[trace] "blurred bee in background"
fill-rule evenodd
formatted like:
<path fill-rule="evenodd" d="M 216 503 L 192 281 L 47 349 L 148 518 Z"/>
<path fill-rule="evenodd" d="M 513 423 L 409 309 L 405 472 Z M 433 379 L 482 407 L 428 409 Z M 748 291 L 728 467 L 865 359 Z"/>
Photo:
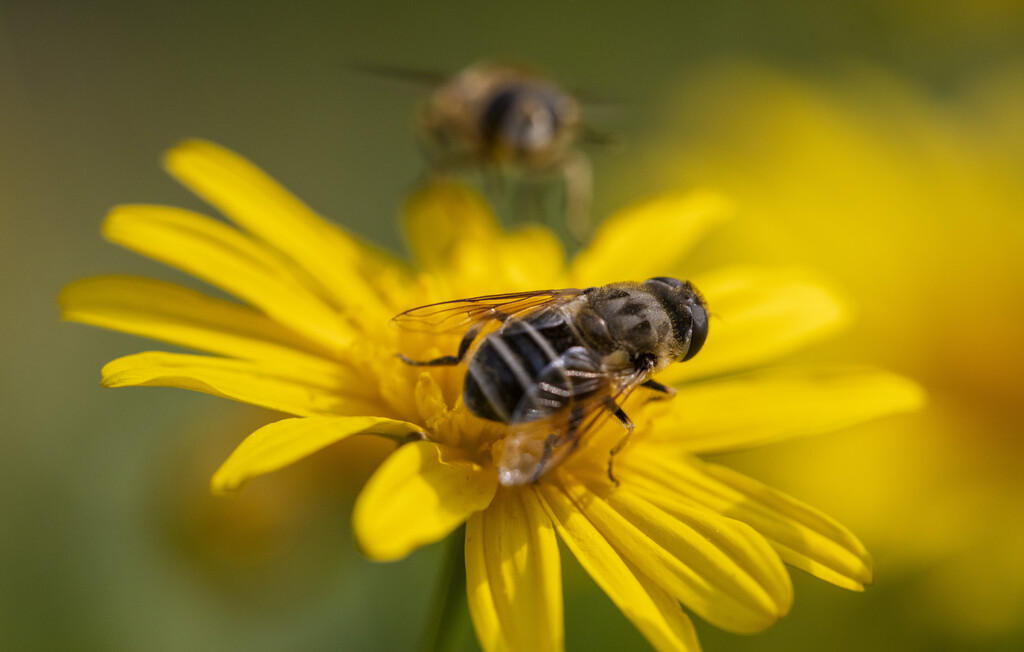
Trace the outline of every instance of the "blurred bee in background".
<path fill-rule="evenodd" d="M 584 133 L 580 102 L 571 94 L 539 73 L 517 66 L 482 63 L 467 68 L 435 89 L 420 113 L 419 120 L 423 132 L 438 153 L 434 168 L 443 170 L 468 164 L 480 166 L 484 170 L 506 174 L 510 171 L 521 174 L 527 183 L 542 182 L 560 175 L 564 181 L 565 197 L 564 208 L 566 225 L 574 236 L 582 240 L 589 233 L 592 186 L 592 173 L 588 158 L 574 146 Z M 517 217 L 528 211 L 520 208 Z"/>
<path fill-rule="evenodd" d="M 547 290 L 486 296 L 427 305 L 401 313 L 394 321 L 407 329 L 439 333 L 463 332 L 457 354 L 420 362 L 401 356 L 407 364 L 421 366 L 457 365 L 468 358 L 462 397 L 466 408 L 477 417 L 505 424 L 509 427 L 499 463 L 499 481 L 505 486 L 529 484 L 562 462 L 606 416 L 615 416 L 627 431 L 625 437 L 609 452 L 608 477 L 618 486 L 612 470 L 612 459 L 626 444 L 635 426 L 620 406 L 633 390 L 641 386 L 672 396 L 675 390 L 654 381 L 651 377 L 673 362 L 689 360 L 702 348 L 708 333 L 708 312 L 705 300 L 691 283 L 667 277 L 655 277 L 642 283 L 624 282 L 584 289 Z M 481 337 L 487 326 L 497 327 Z"/>
<path fill-rule="evenodd" d="M 580 142 L 605 143 L 611 140 L 582 123 L 582 103 L 572 94 L 541 73 L 523 66 L 483 62 L 471 66 L 449 78 L 422 72 L 362 66 L 364 70 L 389 76 L 434 83 L 434 90 L 418 113 L 418 123 L 425 142 L 432 170 L 441 174 L 467 168 L 476 168 L 482 171 L 490 185 L 500 190 L 506 182 L 521 181 L 523 194 L 512 198 L 532 200 L 532 205 L 513 206 L 513 217 L 518 220 L 532 214 L 551 214 L 544 207 L 544 191 L 551 187 L 551 181 L 560 177 L 564 184 L 563 220 L 571 234 L 581 242 L 591 230 L 592 172 L 588 157 L 576 147 Z"/>

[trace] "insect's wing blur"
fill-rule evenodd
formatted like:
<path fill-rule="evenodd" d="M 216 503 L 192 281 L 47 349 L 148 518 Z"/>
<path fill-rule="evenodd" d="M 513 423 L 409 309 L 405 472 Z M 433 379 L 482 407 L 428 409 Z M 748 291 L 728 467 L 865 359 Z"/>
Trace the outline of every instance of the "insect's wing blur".
<path fill-rule="evenodd" d="M 627 369 L 619 373 L 603 370 L 596 354 L 581 347 L 573 347 L 542 372 L 538 382 L 522 398 L 512 416 L 499 465 L 499 481 L 505 485 L 518 485 L 534 482 L 546 472 L 556 467 L 573 452 L 585 437 L 598 429 L 613 415 L 617 405 L 647 378 L 645 373 Z M 563 379 L 571 378 L 571 388 L 567 388 Z"/>
<path fill-rule="evenodd" d="M 409 83 L 424 88 L 430 88 L 438 86 L 448 80 L 449 75 L 431 70 L 406 67 L 382 65 L 368 62 L 351 62 L 346 67 L 354 71 L 380 78 Z"/>
<path fill-rule="evenodd" d="M 538 310 L 563 304 L 583 294 L 581 289 L 557 289 L 482 296 L 466 299 L 449 301 L 422 306 L 403 312 L 393 318 L 393 322 L 403 329 L 420 332 L 440 333 L 464 332 L 478 324 L 492 320 L 505 321 L 511 318 L 522 318 Z"/>

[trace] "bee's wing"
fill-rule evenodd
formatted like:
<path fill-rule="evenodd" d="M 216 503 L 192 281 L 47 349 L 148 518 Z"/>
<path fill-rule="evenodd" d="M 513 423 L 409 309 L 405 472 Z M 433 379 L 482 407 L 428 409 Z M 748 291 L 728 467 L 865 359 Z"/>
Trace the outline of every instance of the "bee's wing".
<path fill-rule="evenodd" d="M 352 70 L 378 77 L 409 83 L 426 88 L 439 86 L 449 79 L 450 75 L 431 70 L 406 67 L 382 65 L 368 62 L 357 62 L 348 63 L 346 67 Z"/>
<path fill-rule="evenodd" d="M 522 317 L 539 309 L 561 305 L 582 294 L 583 290 L 571 289 L 544 290 L 484 296 L 425 305 L 403 312 L 393 318 L 393 322 L 404 329 L 423 332 L 444 333 L 465 331 L 477 324 L 491 320 L 504 321 L 513 317 Z"/>
<path fill-rule="evenodd" d="M 547 367 L 519 402 L 511 418 L 499 466 L 499 479 L 503 485 L 516 485 L 534 482 L 547 471 L 556 467 L 575 450 L 581 440 L 599 427 L 614 414 L 614 406 L 644 381 L 647 373 L 630 369 L 619 372 L 603 370 L 599 356 L 580 346 L 571 348 Z"/>

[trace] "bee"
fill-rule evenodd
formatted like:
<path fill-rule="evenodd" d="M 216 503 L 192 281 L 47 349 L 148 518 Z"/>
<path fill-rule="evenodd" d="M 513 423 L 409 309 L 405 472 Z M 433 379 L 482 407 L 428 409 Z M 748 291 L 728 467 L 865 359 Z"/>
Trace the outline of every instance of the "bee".
<path fill-rule="evenodd" d="M 453 155 L 492 165 L 511 164 L 529 170 L 545 171 L 564 162 L 581 129 L 580 104 L 572 95 L 539 73 L 517 66 L 488 63 L 481 63 L 465 69 L 436 88 L 420 114 L 421 127 L 444 150 Z"/>
<path fill-rule="evenodd" d="M 579 142 L 608 143 L 610 139 L 589 127 L 582 120 L 582 104 L 578 98 L 542 73 L 524 66 L 481 61 L 451 76 L 418 70 L 361 64 L 351 66 L 364 72 L 419 84 L 429 84 L 433 89 L 416 116 L 432 172 L 442 173 L 469 168 L 480 169 L 492 188 L 499 188 L 507 181 L 518 181 L 512 215 L 517 218 L 530 214 L 545 215 L 542 191 L 550 187 L 549 181 L 560 177 L 565 183 L 564 217 L 566 226 L 581 242 L 589 232 L 592 174 L 589 160 L 576 146 Z"/>
<path fill-rule="evenodd" d="M 507 486 L 531 484 L 570 455 L 584 437 L 610 415 L 618 419 L 627 433 L 610 452 L 607 475 L 618 486 L 612 467 L 613 458 L 626 444 L 635 427 L 620 405 L 639 386 L 672 396 L 675 390 L 651 379 L 671 363 L 689 360 L 702 348 L 708 334 L 707 302 L 690 282 L 668 277 L 654 277 L 641 283 L 623 282 L 583 289 L 546 290 L 485 296 L 426 305 L 399 314 L 393 321 L 406 329 L 440 333 L 463 332 L 457 353 L 422 362 L 400 355 L 405 363 L 418 366 L 456 365 L 468 359 L 462 395 L 466 408 L 477 417 L 507 425 L 508 431 L 499 463 L 499 483 Z"/>
<path fill-rule="evenodd" d="M 479 63 L 465 69 L 436 87 L 419 114 L 421 131 L 440 154 L 435 164 L 436 170 L 470 164 L 488 171 L 516 171 L 529 183 L 561 176 L 565 184 L 565 223 L 575 237 L 582 239 L 590 229 L 590 206 L 592 190 L 592 175 L 589 159 L 574 146 L 583 139 L 598 141 L 602 138 L 585 126 L 581 118 L 581 104 L 575 96 L 539 72 L 520 66 L 492 63 Z M 539 203 L 540 195 L 533 195 Z"/>

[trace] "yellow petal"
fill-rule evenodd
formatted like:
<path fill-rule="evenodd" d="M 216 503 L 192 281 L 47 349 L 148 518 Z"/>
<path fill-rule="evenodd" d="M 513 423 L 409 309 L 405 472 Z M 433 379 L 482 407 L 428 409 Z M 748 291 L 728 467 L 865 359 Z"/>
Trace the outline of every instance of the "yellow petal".
<path fill-rule="evenodd" d="M 567 285 L 565 252 L 562 243 L 550 229 L 539 225 L 528 225 L 513 231 L 505 235 L 496 246 L 495 254 L 500 262 L 495 272 L 502 280 L 504 291 L 517 291 L 550 288 L 559 288 Z"/>
<path fill-rule="evenodd" d="M 345 349 L 355 337 L 352 327 L 333 309 L 302 285 L 290 268 L 244 235 L 227 225 L 202 215 L 170 207 L 136 205 L 115 208 L 103 224 L 104 235 L 113 242 L 192 274 L 238 297 L 263 311 L 270 317 L 293 330 L 331 349 Z"/>
<path fill-rule="evenodd" d="M 79 280 L 64 288 L 59 298 L 63 318 L 161 340 L 187 347 L 244 359 L 264 360 L 284 365 L 296 365 L 325 371 L 337 365 L 307 351 L 313 348 L 311 343 L 251 308 L 213 297 L 167 282 L 130 276 L 104 276 Z"/>
<path fill-rule="evenodd" d="M 711 624 L 731 632 L 752 633 L 765 629 L 788 611 L 792 602 L 792 587 L 784 565 L 766 541 L 747 525 L 721 517 L 706 510 L 679 507 L 671 515 L 632 492 L 627 484 L 609 493 L 607 478 L 593 478 L 594 490 L 567 476 L 562 488 L 603 536 L 627 559 L 648 577 L 656 578 L 663 588 Z"/>
<path fill-rule="evenodd" d="M 404 213 L 405 233 L 417 267 L 430 272 L 437 272 L 450 266 L 453 258 L 461 254 L 467 243 L 486 251 L 491 249 L 491 244 L 498 236 L 500 232 L 492 212 L 480 195 L 463 184 L 444 180 L 430 182 L 417 190 L 407 200 Z"/>
<path fill-rule="evenodd" d="M 118 358 L 104 366 L 102 384 L 106 387 L 147 386 L 175 387 L 202 392 L 300 416 L 332 414 L 380 412 L 372 395 L 363 394 L 366 390 L 353 380 L 300 368 L 275 365 L 268 363 L 195 355 L 158 352 L 147 352 Z"/>
<path fill-rule="evenodd" d="M 694 627 L 675 599 L 628 561 L 624 559 L 562 491 L 550 483 L 539 483 L 536 487 L 561 539 L 588 573 L 624 614 L 643 634 L 655 649 L 664 651 L 675 650 L 698 651 L 700 647 Z"/>
<path fill-rule="evenodd" d="M 461 298 L 497 293 L 559 287 L 565 284 L 565 253 L 560 241 L 550 230 L 538 225 L 531 225 L 504 234 L 490 209 L 479 194 L 462 184 L 446 180 L 433 180 L 416 191 L 407 201 L 404 214 L 407 239 L 418 267 L 430 273 L 430 280 L 438 297 L 445 299 Z"/>
<path fill-rule="evenodd" d="M 662 382 L 673 384 L 747 368 L 781 357 L 836 330 L 846 322 L 847 311 L 836 297 L 809 274 L 796 270 L 747 267 L 737 267 L 696 276 L 692 279 L 704 294 L 711 314 L 708 338 L 703 348 L 695 358 L 685 363 L 672 365 L 658 378 Z"/>
<path fill-rule="evenodd" d="M 846 528 L 818 510 L 728 468 L 706 463 L 690 456 L 667 453 L 657 446 L 647 445 L 634 450 L 621 464 L 622 482 L 628 482 L 641 495 L 671 514 L 679 503 L 702 507 L 748 524 L 769 541 L 785 562 L 841 587 L 860 591 L 872 578 L 870 555 L 859 540 Z"/>
<path fill-rule="evenodd" d="M 467 596 L 478 639 L 486 652 L 531 650 L 539 652 L 563 650 L 564 644 L 563 611 L 559 550 L 552 523 L 532 490 L 525 488 L 500 490 L 489 509 L 472 516 L 467 523 L 466 547 Z"/>
<path fill-rule="evenodd" d="M 211 487 L 214 492 L 221 493 L 237 489 L 251 478 L 280 469 L 345 438 L 359 434 L 376 434 L 398 438 L 419 432 L 421 428 L 411 423 L 375 417 L 305 417 L 286 419 L 267 425 L 250 434 L 233 452 L 214 474 L 211 481 Z"/>
<path fill-rule="evenodd" d="M 695 244 L 699 242 L 710 229 L 730 217 L 732 208 L 728 201 L 716 194 L 708 192 L 697 192 L 692 194 L 662 196 L 617 213 L 600 226 L 592 241 L 573 261 L 571 273 L 573 284 L 581 286 L 598 285 L 621 281 L 642 281 L 648 278 L 673 273 Z"/>
<path fill-rule="evenodd" d="M 357 499 L 353 515 L 355 534 L 364 553 L 372 559 L 386 561 L 401 559 L 418 547 L 439 540 L 451 532 L 472 514 L 487 507 L 491 502 L 497 486 L 497 475 L 495 469 L 482 467 L 469 459 L 457 449 L 427 441 L 420 441 L 403 445 L 384 461 L 367 483 Z"/>
<path fill-rule="evenodd" d="M 653 437 L 679 450 L 697 453 L 713 453 L 753 447 L 794 437 L 818 434 L 848 427 L 883 416 L 918 409 L 924 402 L 923 390 L 910 380 L 892 373 L 865 368 L 821 368 L 773 369 L 685 387 L 675 398 L 650 407 L 657 413 Z"/>
<path fill-rule="evenodd" d="M 397 264 L 358 242 L 334 225 L 327 222 L 251 162 L 224 148 L 203 140 L 188 140 L 168 152 L 165 158 L 165 168 L 182 183 L 233 221 L 279 251 L 297 267 L 308 273 L 306 282 L 330 300 L 335 307 L 346 309 L 357 320 L 368 318 L 371 325 L 391 318 L 390 309 L 384 306 L 372 286 L 374 276 L 384 267 Z"/>

